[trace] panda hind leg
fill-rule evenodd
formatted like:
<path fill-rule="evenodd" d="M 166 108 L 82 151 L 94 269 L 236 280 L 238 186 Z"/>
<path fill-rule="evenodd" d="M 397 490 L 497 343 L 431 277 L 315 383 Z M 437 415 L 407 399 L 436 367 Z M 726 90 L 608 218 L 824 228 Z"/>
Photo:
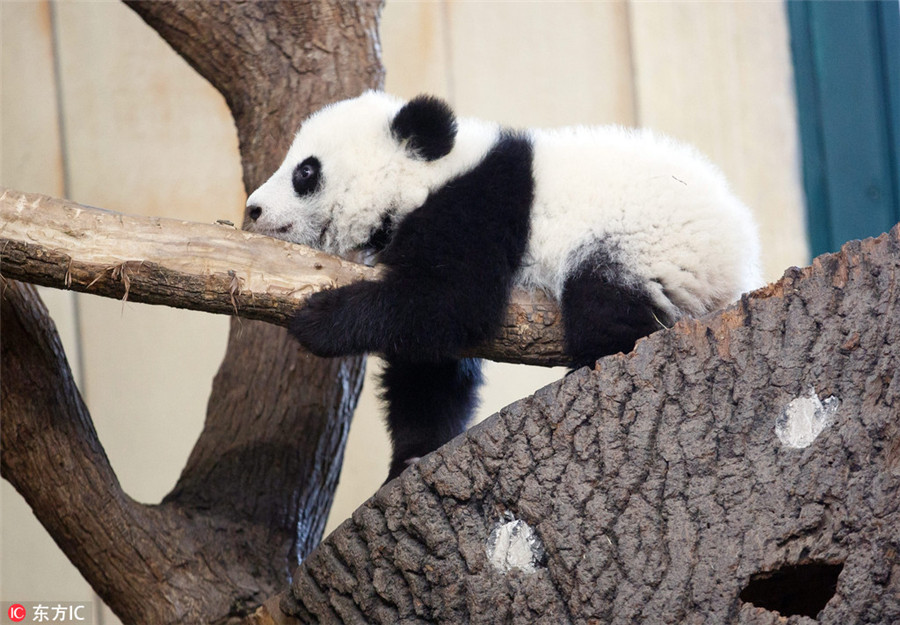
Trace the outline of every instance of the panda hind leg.
<path fill-rule="evenodd" d="M 573 370 L 585 366 L 592 366 L 600 357 L 620 352 L 626 353 L 632 350 L 637 340 L 665 327 L 667 316 L 653 305 L 649 295 L 638 288 L 615 281 L 615 265 L 607 259 L 602 263 L 597 263 L 595 259 L 580 266 L 565 282 L 561 300 L 566 354 L 570 357 Z"/>
<path fill-rule="evenodd" d="M 411 463 L 441 446 L 465 430 L 477 405 L 477 393 L 482 382 L 481 361 L 477 359 L 450 359 L 437 363 L 410 362 L 393 358 L 387 361 L 381 377 L 382 397 L 387 403 L 387 423 L 392 445 L 392 459 L 387 481 L 394 479 Z"/>

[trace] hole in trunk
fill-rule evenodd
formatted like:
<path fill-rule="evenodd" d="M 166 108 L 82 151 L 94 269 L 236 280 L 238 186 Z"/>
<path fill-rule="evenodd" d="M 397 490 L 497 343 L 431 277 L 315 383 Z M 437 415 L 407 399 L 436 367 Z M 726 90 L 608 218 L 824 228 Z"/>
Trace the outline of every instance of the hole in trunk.
<path fill-rule="evenodd" d="M 755 574 L 740 595 L 742 601 L 768 610 L 777 612 L 784 617 L 799 615 L 815 618 L 835 594 L 838 577 L 843 567 L 842 563 L 834 564 L 819 562 L 809 562 L 802 564 L 783 567 L 777 570 Z"/>

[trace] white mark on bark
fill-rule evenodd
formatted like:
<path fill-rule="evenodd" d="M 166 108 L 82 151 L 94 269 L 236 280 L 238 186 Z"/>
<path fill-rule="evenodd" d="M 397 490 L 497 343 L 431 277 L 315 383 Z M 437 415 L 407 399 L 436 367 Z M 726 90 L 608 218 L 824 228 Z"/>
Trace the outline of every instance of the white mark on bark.
<path fill-rule="evenodd" d="M 494 527 L 489 536 L 486 543 L 486 556 L 495 569 L 502 573 L 507 573 L 513 569 L 518 569 L 526 573 L 534 573 L 541 564 L 545 556 L 543 545 L 539 538 L 531 527 L 523 521 L 516 519 L 510 512 L 506 512 Z"/>
<path fill-rule="evenodd" d="M 775 431 L 778 438 L 785 447 L 800 449 L 808 447 L 821 433 L 825 428 L 832 424 L 840 402 L 837 398 L 830 396 L 822 402 L 811 386 L 808 396 L 796 398 L 787 404 L 776 419 L 775 424 Z"/>

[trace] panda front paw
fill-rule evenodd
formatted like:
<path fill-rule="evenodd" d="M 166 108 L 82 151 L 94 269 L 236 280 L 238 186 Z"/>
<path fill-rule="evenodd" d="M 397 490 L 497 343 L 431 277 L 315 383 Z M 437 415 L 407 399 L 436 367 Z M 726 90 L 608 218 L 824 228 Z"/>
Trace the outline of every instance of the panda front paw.
<path fill-rule="evenodd" d="M 340 289 L 317 292 L 308 298 L 304 307 L 295 314 L 288 327 L 291 334 L 311 353 L 320 357 L 333 357 L 349 355 L 356 353 L 350 341 L 350 334 L 345 318 L 348 313 Z"/>

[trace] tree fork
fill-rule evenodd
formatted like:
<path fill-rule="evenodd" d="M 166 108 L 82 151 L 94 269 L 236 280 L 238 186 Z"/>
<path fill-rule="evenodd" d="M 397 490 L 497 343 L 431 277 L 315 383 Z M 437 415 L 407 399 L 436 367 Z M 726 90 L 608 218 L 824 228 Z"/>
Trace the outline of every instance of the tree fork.
<path fill-rule="evenodd" d="M 283 329 L 264 322 L 233 320 L 225 357 L 213 383 L 204 428 L 168 501 L 223 516 L 247 515 L 273 529 L 275 539 L 254 546 L 268 552 L 271 565 L 263 576 L 272 587 L 280 587 L 292 568 L 321 538 L 342 463 L 346 435 L 362 383 L 365 359 L 360 357 L 326 360 L 308 356 Z M 276 169 L 303 117 L 327 104 L 382 85 L 383 74 L 377 38 L 380 3 L 367 1 L 315 0 L 308 2 L 280 1 L 264 2 L 128 2 L 128 6 L 160 34 L 171 47 L 222 93 L 236 121 L 245 188 L 256 188 Z M 241 551 L 230 554 L 240 569 Z"/>
<path fill-rule="evenodd" d="M 212 555 L 231 545 L 264 544 L 276 534 L 266 526 L 211 516 L 187 515 L 179 505 L 147 506 L 134 501 L 123 492 L 107 458 L 71 374 L 54 325 L 33 286 L 0 278 L 2 335 L 0 364 L 3 383 L 0 403 L 3 452 L 0 456 L 2 475 L 23 495 L 35 514 L 66 555 L 108 605 L 127 622 L 162 623 L 181 622 L 186 616 L 199 614 L 196 610 L 215 606 L 220 610 L 216 622 L 227 618 L 229 609 L 246 602 L 247 611 L 257 605 L 276 589 L 262 574 L 257 580 L 247 576 L 240 590 L 222 581 L 233 578 L 238 567 Z M 246 570 L 266 571 L 274 565 L 262 552 L 246 554 Z M 208 557 L 197 558 L 198 551 L 208 551 Z"/>

